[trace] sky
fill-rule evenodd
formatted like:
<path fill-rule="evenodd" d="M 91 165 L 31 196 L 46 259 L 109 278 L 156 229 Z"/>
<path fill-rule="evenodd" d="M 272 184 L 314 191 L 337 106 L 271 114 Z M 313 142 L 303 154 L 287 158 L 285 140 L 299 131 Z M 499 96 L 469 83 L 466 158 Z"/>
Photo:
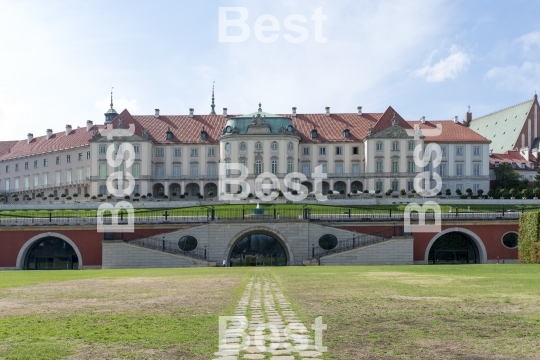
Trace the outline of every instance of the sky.
<path fill-rule="evenodd" d="M 87 119 L 101 125 L 110 102 L 110 91 L 114 86 L 114 108 L 119 112 L 127 108 L 133 115 L 153 114 L 156 107 L 164 114 L 187 114 L 192 107 L 196 114 L 209 114 L 212 85 L 215 80 L 216 113 L 221 113 L 226 106 L 229 114 L 243 114 L 256 111 L 260 101 L 265 112 L 289 113 L 294 105 L 299 113 L 322 113 L 328 105 L 332 112 L 355 112 L 358 105 L 366 112 L 384 112 L 390 105 L 406 119 L 415 121 L 423 116 L 430 120 L 463 119 L 469 105 L 475 118 L 528 100 L 540 87 L 540 1 L 414 1 L 233 1 L 66 1 L 0 0 L 0 140 L 25 139 L 28 132 L 41 137 L 49 127 L 55 132 L 63 131 L 66 124 L 84 127 Z"/>

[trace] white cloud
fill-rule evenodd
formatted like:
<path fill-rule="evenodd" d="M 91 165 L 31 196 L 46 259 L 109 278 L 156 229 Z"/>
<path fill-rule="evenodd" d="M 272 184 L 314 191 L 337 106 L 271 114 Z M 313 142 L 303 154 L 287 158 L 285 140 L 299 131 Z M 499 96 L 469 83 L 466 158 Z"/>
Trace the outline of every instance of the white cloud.
<path fill-rule="evenodd" d="M 526 61 L 520 66 L 492 67 L 485 75 L 485 79 L 493 79 L 502 87 L 529 93 L 537 87 L 540 80 L 540 63 Z"/>
<path fill-rule="evenodd" d="M 432 65 L 433 53 L 430 56 L 423 67 L 414 72 L 416 76 L 425 78 L 428 82 L 441 82 L 448 79 L 454 79 L 460 72 L 465 71 L 470 62 L 470 56 L 463 51 L 461 51 L 457 45 L 452 45 L 449 51 L 450 55 L 443 59 Z"/>
<path fill-rule="evenodd" d="M 536 32 L 531 32 L 524 35 L 518 38 L 516 41 L 522 45 L 524 51 L 527 52 L 531 50 L 531 48 L 537 47 L 540 48 L 540 31 L 534 31 Z"/>
<path fill-rule="evenodd" d="M 114 98 L 113 101 L 114 102 L 113 106 L 115 110 L 119 113 L 126 109 L 132 114 L 136 114 L 139 110 L 139 106 L 136 99 Z M 106 98 L 95 102 L 95 107 L 100 111 L 106 112 L 105 111 L 110 108 L 110 98 Z"/>

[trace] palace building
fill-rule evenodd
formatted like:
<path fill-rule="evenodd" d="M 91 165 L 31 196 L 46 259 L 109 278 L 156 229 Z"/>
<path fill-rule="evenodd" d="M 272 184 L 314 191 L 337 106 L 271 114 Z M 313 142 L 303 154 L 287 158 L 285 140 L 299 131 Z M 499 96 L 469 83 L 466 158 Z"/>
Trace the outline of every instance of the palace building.
<path fill-rule="evenodd" d="M 304 114 L 293 107 L 291 114 L 274 114 L 263 111 L 261 103 L 255 112 L 239 115 L 228 114 L 226 107 L 220 115 L 215 113 L 213 99 L 211 115 L 199 115 L 192 108 L 187 115 L 163 115 L 157 108 L 154 115 L 133 115 L 127 110 L 118 113 L 114 110 L 111 96 L 111 107 L 105 114 L 105 124 L 95 124 L 89 120 L 81 127 L 66 125 L 65 131 L 57 132 L 47 128 L 46 135 L 34 137 L 31 132 L 25 140 L 0 142 L 0 191 L 10 194 L 26 194 L 33 198 L 37 195 L 107 194 L 106 179 L 113 171 L 131 172 L 136 184 L 133 193 L 160 195 L 167 195 L 170 200 L 177 200 L 187 192 L 187 199 L 210 198 L 218 195 L 219 163 L 242 163 L 249 171 L 247 179 L 253 193 L 256 175 L 266 172 L 274 173 L 282 184 L 286 173 L 297 172 L 305 174 L 308 180 L 302 183 L 307 191 L 326 193 L 332 189 L 346 194 L 355 191 L 412 190 L 414 177 L 421 171 L 437 172 L 442 178 L 442 192 L 470 189 L 487 191 L 489 187 L 489 150 L 495 141 L 478 129 L 483 120 L 478 119 L 469 124 L 472 114 L 468 112 L 465 120 L 459 121 L 457 116 L 452 120 L 405 120 L 391 106 L 381 112 L 365 113 L 360 106 L 352 113 L 333 113 L 328 106 L 322 113 Z M 415 165 L 412 154 L 419 143 L 423 148 L 430 143 L 438 143 L 442 151 L 442 162 L 434 169 L 422 169 Z M 134 162 L 130 169 L 110 167 L 106 160 L 107 147 L 114 143 L 116 151 L 122 150 L 119 145 L 127 142 L 132 145 L 135 153 Z M 110 129 L 135 129 L 132 135 L 109 137 L 105 135 Z M 319 189 L 314 188 L 311 174 L 316 171 L 327 174 Z M 536 135 L 529 134 L 516 137 L 518 141 L 526 140 L 528 145 Z M 523 126 L 531 130 L 531 120 Z"/>

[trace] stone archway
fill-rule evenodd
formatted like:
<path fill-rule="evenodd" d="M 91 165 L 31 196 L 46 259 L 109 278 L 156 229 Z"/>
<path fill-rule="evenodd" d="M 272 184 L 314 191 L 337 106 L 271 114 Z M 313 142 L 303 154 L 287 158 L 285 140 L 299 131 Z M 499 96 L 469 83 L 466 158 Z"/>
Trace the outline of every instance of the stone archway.
<path fill-rule="evenodd" d="M 424 263 L 428 264 L 429 262 L 430 251 L 437 240 L 438 240 L 443 236 L 447 234 L 454 233 L 465 235 L 470 241 L 472 241 L 478 252 L 478 263 L 487 263 L 487 252 L 484 244 L 480 237 L 473 232 L 468 229 L 457 227 L 446 229 L 437 234 L 431 239 L 426 248 L 425 252 Z"/>
<path fill-rule="evenodd" d="M 80 251 L 74 242 L 70 239 L 64 235 L 54 232 L 47 232 L 35 236 L 29 239 L 21 248 L 18 254 L 16 262 L 16 269 L 25 269 L 25 263 L 29 250 L 38 242 L 42 239 L 49 237 L 53 237 L 58 238 L 66 242 L 72 247 L 76 254 L 78 258 L 79 269 L 83 269 L 83 258 Z"/>
<path fill-rule="evenodd" d="M 358 192 L 363 192 L 363 183 L 360 181 L 353 181 L 351 184 L 351 191 L 349 192 L 353 192 L 355 189 Z"/>
<path fill-rule="evenodd" d="M 158 198 L 165 194 L 165 189 L 164 185 L 160 183 L 157 183 L 153 185 L 153 190 L 152 195 L 154 198 Z"/>
<path fill-rule="evenodd" d="M 283 248 L 284 248 L 287 259 L 285 264 L 288 266 L 294 265 L 294 257 L 292 249 L 287 241 L 283 235 L 279 232 L 273 229 L 267 227 L 261 226 L 255 226 L 244 230 L 235 235 L 228 245 L 226 251 L 227 266 L 229 266 L 231 259 L 231 255 L 235 246 L 243 239 L 247 236 L 255 234 L 263 234 L 268 235 L 278 241 Z"/>
<path fill-rule="evenodd" d="M 177 198 L 182 194 L 181 189 L 182 191 L 180 184 L 176 183 L 171 183 L 169 186 L 169 196 L 171 199 L 176 198 Z"/>

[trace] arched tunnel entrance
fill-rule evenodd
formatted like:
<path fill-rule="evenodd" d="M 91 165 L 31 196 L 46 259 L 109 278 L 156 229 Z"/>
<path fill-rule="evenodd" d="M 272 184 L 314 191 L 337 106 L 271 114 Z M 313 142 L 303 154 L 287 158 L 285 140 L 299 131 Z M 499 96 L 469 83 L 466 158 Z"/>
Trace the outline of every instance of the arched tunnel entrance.
<path fill-rule="evenodd" d="M 474 240 L 472 240 L 470 236 L 462 232 L 454 231 L 441 235 L 432 245 L 429 251 L 428 262 L 430 264 L 472 264 L 481 263 L 481 260 L 478 248 Z"/>
<path fill-rule="evenodd" d="M 253 233 L 242 238 L 234 246 L 230 255 L 230 266 L 287 266 L 287 257 L 286 252 L 282 244 L 275 237 L 262 233 Z"/>
<path fill-rule="evenodd" d="M 55 236 L 47 236 L 34 243 L 28 251 L 27 254 L 24 265 L 24 269 L 31 270 L 54 270 L 79 269 L 79 260 L 76 252 L 72 246 L 67 242 Z"/>

